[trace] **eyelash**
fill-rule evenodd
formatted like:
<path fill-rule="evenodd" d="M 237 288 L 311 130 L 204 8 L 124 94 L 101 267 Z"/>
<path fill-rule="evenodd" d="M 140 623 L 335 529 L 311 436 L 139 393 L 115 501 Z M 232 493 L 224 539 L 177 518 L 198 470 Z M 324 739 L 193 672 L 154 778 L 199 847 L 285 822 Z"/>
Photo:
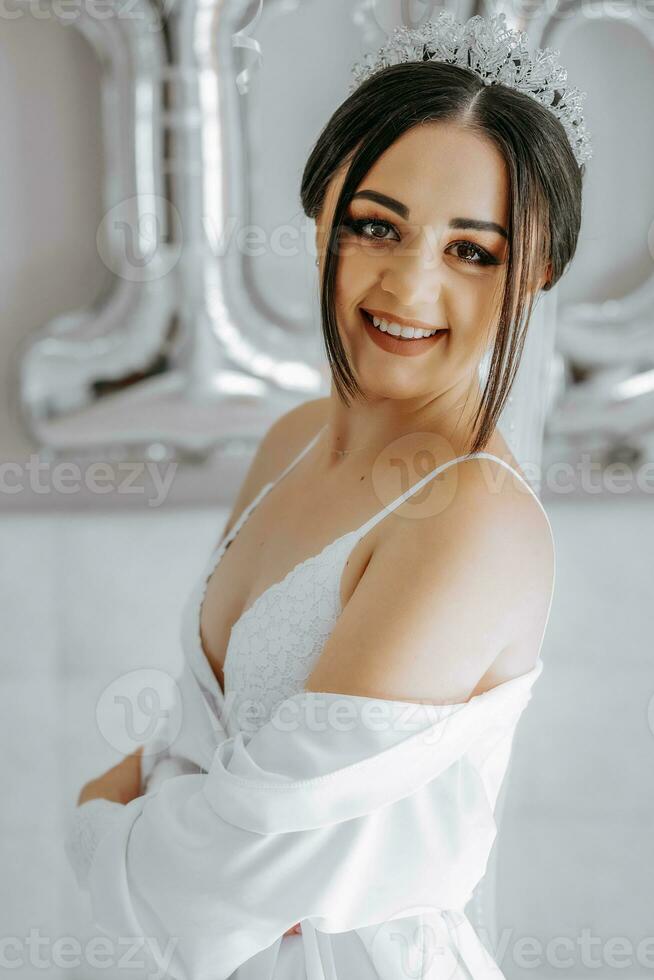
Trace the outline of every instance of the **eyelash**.
<path fill-rule="evenodd" d="M 363 234 L 363 228 L 367 225 L 372 224 L 381 225 L 388 229 L 398 232 L 394 225 L 384 219 L 372 217 L 358 219 L 352 218 L 346 218 L 343 223 L 357 235 L 366 241 L 373 242 L 378 241 L 382 243 L 389 241 L 389 239 L 377 238 Z M 463 258 L 459 256 L 454 256 L 467 265 L 476 266 L 484 266 L 497 265 L 500 263 L 493 256 L 473 243 L 468 241 L 453 242 L 452 246 L 466 245 L 471 247 L 479 257 L 478 261 Z"/>

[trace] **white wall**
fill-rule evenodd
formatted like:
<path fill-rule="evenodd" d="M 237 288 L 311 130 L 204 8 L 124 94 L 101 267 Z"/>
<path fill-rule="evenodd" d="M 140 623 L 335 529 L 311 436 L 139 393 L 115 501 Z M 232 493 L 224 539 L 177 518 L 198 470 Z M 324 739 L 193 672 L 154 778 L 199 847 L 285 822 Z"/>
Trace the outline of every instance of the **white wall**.
<path fill-rule="evenodd" d="M 654 549 L 654 524 L 643 511 L 647 503 L 548 503 L 557 543 L 557 587 L 543 653 L 544 669 L 517 731 L 499 843 L 499 932 L 506 930 L 507 949 L 496 952 L 500 967 L 508 978 L 528 977 L 527 963 L 535 963 L 537 977 L 562 975 L 547 945 L 561 935 L 573 939 L 572 962 L 564 976 L 577 977 L 589 972 L 577 941 L 585 927 L 604 943 L 619 935 L 635 944 L 651 933 L 651 891 L 654 740 L 647 713 L 652 691 L 651 555 Z M 26 515 L 0 519 L 0 589 L 4 599 L 0 700 L 4 755 L 0 834 L 0 865 L 3 869 L 0 917 L 3 934 L 24 938 L 34 926 L 46 937 L 94 935 L 85 898 L 80 894 L 62 851 L 63 818 L 83 783 L 122 758 L 98 732 L 94 706 L 107 684 L 129 670 L 155 667 L 175 676 L 180 667 L 179 620 L 181 609 L 226 518 L 226 510 L 177 508 L 149 514 Z M 543 947 L 524 960 L 519 942 L 530 936 Z M 614 976 L 606 954 L 593 976 Z M 630 980 L 646 973 L 636 962 L 621 973 Z M 27 966 L 18 978 L 44 976 Z M 92 977 L 89 966 L 66 976 Z"/>
<path fill-rule="evenodd" d="M 606 952 L 597 971 L 585 964 L 579 943 L 584 927 L 604 943 L 622 935 L 635 944 L 652 933 L 650 883 L 654 854 L 651 831 L 653 740 L 646 713 L 652 692 L 652 563 L 654 524 L 648 499 L 548 500 L 547 504 L 558 542 L 557 590 L 543 655 L 545 670 L 518 730 L 500 844 L 500 928 L 510 929 L 508 952 L 498 959 L 507 977 L 561 975 L 561 968 L 545 955 L 530 972 L 519 960 L 514 944 L 526 936 L 544 943 L 570 936 L 573 946 L 566 977 L 616 975 Z M 216 506 L 211 509 L 164 508 L 148 513 L 28 514 L 0 518 L 0 582 L 3 616 L 1 705 L 4 791 L 0 806 L 1 934 L 24 940 L 33 926 L 49 937 L 89 934 L 88 912 L 60 848 L 63 814 L 84 781 L 118 760 L 95 727 L 94 702 L 110 680 L 127 669 L 150 665 L 174 672 L 179 665 L 178 622 L 181 605 L 227 514 Z M 98 78 L 93 56 L 77 33 L 50 22 L 0 20 L 1 195 L 0 372 L 4 397 L 0 414 L 0 460 L 21 458 L 32 448 L 9 405 L 16 374 L 12 356 L 20 339 L 55 315 L 94 300 L 107 275 L 95 248 L 95 231 L 101 218 Z M 46 975 L 90 978 L 92 970 L 52 969 Z M 620 973 L 631 980 L 644 974 L 647 966 L 634 961 Z M 27 964 L 13 976 L 41 978 L 45 972 Z"/>
<path fill-rule="evenodd" d="M 16 351 L 18 343 L 55 316 L 92 302 L 106 282 L 108 273 L 97 252 L 94 236 L 102 217 L 101 186 L 100 93 L 96 57 L 77 31 L 47 20 L 37 21 L 28 16 L 9 21 L 0 16 L 0 174 L 1 219 L 0 224 L 0 387 L 3 393 L 0 414 L 0 461 L 18 460 L 28 455 L 32 445 L 15 413 L 13 394 L 17 380 Z"/>

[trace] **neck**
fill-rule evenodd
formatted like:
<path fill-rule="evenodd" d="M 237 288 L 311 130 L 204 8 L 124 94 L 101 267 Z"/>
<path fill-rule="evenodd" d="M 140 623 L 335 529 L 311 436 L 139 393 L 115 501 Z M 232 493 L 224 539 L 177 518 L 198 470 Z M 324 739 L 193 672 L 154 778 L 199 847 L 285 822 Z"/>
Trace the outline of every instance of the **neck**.
<path fill-rule="evenodd" d="M 438 396 L 411 400 L 380 399 L 363 402 L 352 401 L 349 406 L 343 405 L 332 382 L 329 405 L 326 414 L 325 429 L 321 438 L 326 454 L 326 466 L 336 466 L 351 457 L 360 460 L 376 456 L 394 441 L 423 431 L 439 437 L 449 444 L 456 456 L 467 452 L 472 432 L 472 419 L 480 392 L 478 387 L 454 390 Z"/>

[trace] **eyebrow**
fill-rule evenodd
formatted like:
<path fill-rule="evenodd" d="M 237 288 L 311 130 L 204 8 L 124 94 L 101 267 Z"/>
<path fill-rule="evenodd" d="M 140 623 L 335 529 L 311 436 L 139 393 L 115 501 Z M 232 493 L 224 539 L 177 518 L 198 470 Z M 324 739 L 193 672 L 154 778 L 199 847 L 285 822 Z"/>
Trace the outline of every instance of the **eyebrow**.
<path fill-rule="evenodd" d="M 448 227 L 458 229 L 471 229 L 495 232 L 500 235 L 508 241 L 508 234 L 505 228 L 496 222 L 470 218 L 457 217 L 450 220 Z M 407 219 L 410 214 L 410 209 L 405 205 L 395 199 L 384 194 L 370 189 L 357 191 L 351 199 L 363 198 L 383 205 L 399 214 L 402 218 Z"/>

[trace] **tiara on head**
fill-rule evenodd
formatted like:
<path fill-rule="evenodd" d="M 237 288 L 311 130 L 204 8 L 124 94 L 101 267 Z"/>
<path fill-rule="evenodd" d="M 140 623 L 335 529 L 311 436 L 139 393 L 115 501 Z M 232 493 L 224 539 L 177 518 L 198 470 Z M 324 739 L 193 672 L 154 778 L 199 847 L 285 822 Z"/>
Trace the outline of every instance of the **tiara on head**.
<path fill-rule="evenodd" d="M 533 54 L 529 52 L 527 33 L 508 28 L 504 12 L 486 18 L 476 14 L 462 24 L 447 10 L 442 10 L 436 18 L 415 29 L 400 26 L 395 28 L 386 44 L 375 54 L 368 54 L 352 67 L 351 93 L 365 80 L 385 67 L 408 62 L 442 61 L 469 69 L 479 76 L 485 85 L 503 84 L 530 96 L 553 113 L 563 126 L 579 166 L 592 157 L 592 144 L 583 119 L 582 106 L 587 93 L 575 88 L 565 88 L 567 70 L 555 62 L 560 52 L 551 48 L 537 49 Z"/>

